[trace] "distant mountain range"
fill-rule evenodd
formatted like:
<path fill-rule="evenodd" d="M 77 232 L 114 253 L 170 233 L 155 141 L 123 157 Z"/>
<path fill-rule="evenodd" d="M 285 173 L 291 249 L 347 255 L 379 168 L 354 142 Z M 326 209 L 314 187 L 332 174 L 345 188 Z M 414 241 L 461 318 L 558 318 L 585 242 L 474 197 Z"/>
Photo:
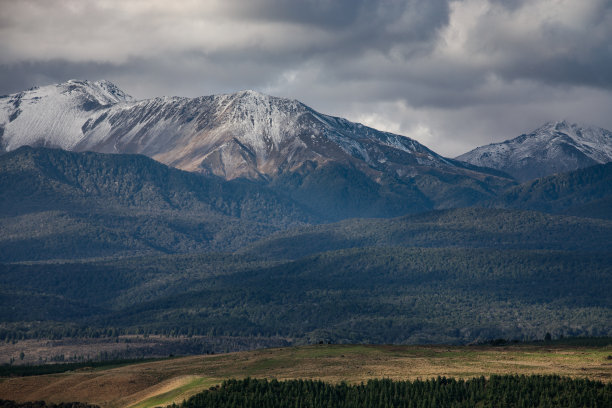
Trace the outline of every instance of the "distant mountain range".
<path fill-rule="evenodd" d="M 464 204 L 484 197 L 505 183 L 496 180 L 492 183 L 490 171 L 460 163 L 499 170 L 523 181 L 612 161 L 612 132 L 603 129 L 561 122 L 550 122 L 532 132 L 504 142 L 483 146 L 457 157 L 460 162 L 439 155 L 410 138 L 376 130 L 347 120 L 322 114 L 297 101 L 269 96 L 252 91 L 195 98 L 165 97 L 137 101 L 108 80 L 95 82 L 71 80 L 64 83 L 35 88 L 15 94 L 0 97 L 0 150 L 9 151 L 24 145 L 54 147 L 68 150 L 144 154 L 168 165 L 189 171 L 216 175 L 226 179 L 245 178 L 286 185 L 288 178 L 295 184 L 295 175 L 304 178 L 306 173 L 336 173 L 338 165 L 380 185 L 387 185 L 390 178 L 417 187 L 410 194 L 416 206 L 436 208 L 453 207 L 447 196 L 427 188 L 434 177 L 436 186 L 445 185 L 448 177 L 463 179 L 460 183 L 454 180 L 455 189 L 461 185 L 464 190 Z M 503 173 L 492 173 L 503 178 Z"/>
<path fill-rule="evenodd" d="M 235 347 L 232 336 L 262 340 L 282 337 L 287 342 L 465 343 L 496 338 L 535 339 L 544 336 L 611 335 L 612 167 L 609 132 L 561 123 L 549 124 L 528 135 L 449 160 L 413 140 L 319 113 L 298 102 L 249 91 L 198 98 L 157 98 L 138 102 L 109 82 L 71 81 L 0 97 L 0 305 L 0 341 L 32 337 L 95 336 L 112 333 L 223 336 L 227 351 Z"/>
<path fill-rule="evenodd" d="M 0 261 L 85 258 L 106 256 L 239 250 L 279 230 L 330 221 L 300 203 L 261 183 L 240 179 L 230 180 L 174 169 L 141 155 L 110 154 L 70 152 L 58 149 L 21 147 L 0 157 Z M 373 222 L 348 220 L 342 230 L 341 246 L 337 247 L 338 226 L 317 227 L 314 235 L 293 231 L 290 245 L 305 254 L 321 251 L 371 245 L 450 246 L 467 245 L 520 248 L 574 248 L 579 236 L 589 236 L 599 221 L 589 221 L 592 225 L 579 231 L 571 222 L 558 236 L 549 236 L 551 221 L 527 220 L 531 216 L 502 212 L 487 213 L 452 210 L 453 217 L 440 215 L 444 221 L 424 222 L 418 221 L 439 215 L 413 216 L 408 227 L 401 218 Z M 584 217 L 612 218 L 612 163 L 540 179 L 510 188 L 494 198 L 479 202 L 479 206 L 570 214 Z M 282 245 L 273 244 L 282 253 L 292 253 L 289 248 L 283 249 L 289 238 L 281 238 Z M 475 228 L 475 224 L 495 227 L 496 234 Z M 525 221 L 524 229 L 508 232 L 508 225 L 517 225 Z M 608 246 L 605 239 L 596 242 Z"/>
<path fill-rule="evenodd" d="M 547 173 L 608 161 L 612 155 L 611 133 L 602 129 L 582 128 L 563 122 L 548 124 L 530 134 L 502 143 L 483 147 L 458 157 L 476 164 L 445 158 L 411 139 L 319 113 L 297 101 L 267 96 L 253 91 L 196 98 L 159 98 L 137 101 L 108 81 L 93 82 L 72 80 L 62 84 L 41 87 L 0 98 L 0 144 L 7 153 L 0 157 L 0 204 L 6 229 L 18 231 L 9 241 L 19 236 L 26 240 L 33 214 L 45 214 L 55 221 L 52 237 L 69 230 L 86 234 L 106 230 L 89 238 L 93 248 L 82 253 L 94 254 L 99 248 L 95 242 L 110 242 L 107 218 L 112 213 L 125 215 L 111 253 L 122 250 L 180 252 L 194 250 L 231 250 L 280 229 L 303 223 L 319 223 L 359 217 L 394 217 L 434 210 L 473 206 L 533 210 L 610 219 L 610 166 L 594 167 L 518 185 L 503 170 L 523 179 L 537 171 Z M 147 231 L 168 231 L 166 238 L 143 235 L 139 217 L 131 218 L 135 210 L 143 217 L 155 214 L 156 226 Z M 180 227 L 168 219 L 178 216 L 184 220 L 194 216 L 200 220 L 198 231 Z M 27 246 L 55 247 L 39 237 Z M 19 148 L 26 145 L 59 147 L 63 150 Z M 138 156 L 125 153 L 144 154 L 171 167 Z M 205 233 L 226 224 L 221 233 Z M 86 150 L 115 154 L 75 153 Z"/>
<path fill-rule="evenodd" d="M 179 169 L 218 176 L 227 180 L 246 178 L 264 183 L 330 219 L 364 216 L 394 216 L 437 208 L 448 208 L 468 205 L 493 196 L 514 183 L 507 175 L 443 157 L 411 139 L 319 113 L 297 101 L 272 97 L 251 91 L 189 99 L 172 97 L 135 101 L 110 82 L 73 81 L 34 89 L 0 98 L 1 147 L 8 152 L 24 145 L 57 147 L 68 150 L 143 154 Z"/>
<path fill-rule="evenodd" d="M 414 174 L 419 167 L 434 168 L 453 173 L 472 174 L 465 167 L 441 157 L 412 139 L 380 131 L 342 119 L 319 113 L 297 101 L 272 97 L 252 91 L 195 98 L 167 97 L 136 101 L 108 81 L 93 82 L 72 80 L 65 83 L 37 88 L 3 97 L 0 121 L 2 128 L 2 147 L 8 151 L 24 145 L 54 147 L 76 151 L 88 150 L 106 153 L 135 153 L 147 155 L 161 162 L 184 170 L 212 174 L 228 179 L 240 177 L 254 179 L 270 179 L 284 172 L 295 172 L 310 163 L 316 167 L 332 162 L 353 166 L 367 172 L 405 177 Z"/>
<path fill-rule="evenodd" d="M 511 175 L 519 181 L 525 181 L 612 161 L 612 132 L 604 129 L 573 124 L 564 121 L 547 123 L 534 131 L 503 142 L 480 147 L 457 157 L 457 159 L 479 166 L 489 167 L 503 171 Z"/>

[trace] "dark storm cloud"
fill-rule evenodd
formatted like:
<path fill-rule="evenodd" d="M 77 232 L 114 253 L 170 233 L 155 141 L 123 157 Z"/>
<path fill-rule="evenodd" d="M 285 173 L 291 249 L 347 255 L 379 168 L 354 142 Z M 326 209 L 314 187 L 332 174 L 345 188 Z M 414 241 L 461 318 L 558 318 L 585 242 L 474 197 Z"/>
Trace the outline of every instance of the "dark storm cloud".
<path fill-rule="evenodd" d="M 506 13 L 493 9 L 483 14 L 473 26 L 470 41 L 465 48 L 467 55 L 478 55 L 487 54 L 490 60 L 486 69 L 507 79 L 531 79 L 549 84 L 578 85 L 612 88 L 612 72 L 610 68 L 612 61 L 612 1 L 585 1 L 583 2 L 549 2 L 550 10 L 535 6 L 539 2 L 527 3 L 520 2 L 509 8 L 503 1 Z M 538 16 L 538 13 L 546 12 L 545 16 Z"/>
<path fill-rule="evenodd" d="M 399 41 L 426 41 L 435 36 L 437 29 L 448 23 L 448 0 L 413 0 L 401 1 L 341 0 L 333 1 L 311 0 L 285 1 L 273 0 L 256 0 L 247 2 L 230 2 L 237 14 L 245 18 L 281 23 L 292 23 L 316 27 L 335 34 L 339 43 L 344 43 L 346 50 L 363 50 L 375 45 L 386 49 Z M 328 44 L 319 44 L 324 48 L 328 48 Z M 343 49 L 335 48 L 335 51 L 343 52 Z"/>
<path fill-rule="evenodd" d="M 269 59 L 257 61 L 245 61 L 233 55 L 208 57 L 192 53 L 183 53 L 164 57 L 132 58 L 120 64 L 85 62 L 76 62 L 67 60 L 33 61 L 0 65 L 0 88 L 3 94 L 19 92 L 30 87 L 62 82 L 72 79 L 84 78 L 92 80 L 108 79 L 140 98 L 145 98 L 163 95 L 180 96 L 198 96 L 217 93 L 230 93 L 240 89 L 254 88 L 256 84 L 272 81 L 283 71 L 281 67 L 274 68 L 274 62 Z"/>
<path fill-rule="evenodd" d="M 104 1 L 58 0 L 0 0 L 0 93 L 13 92 L 33 86 L 75 78 L 112 80 L 138 98 L 165 95 L 196 96 L 249 88 L 301 100 L 319 110 L 410 136 L 447 155 L 458 154 L 476 145 L 515 136 L 547 121 L 562 118 L 612 128 L 612 119 L 604 107 L 612 106 L 612 4 L 605 0 L 402 0 L 253 0 L 249 1 L 223 0 L 169 2 L 160 0 Z"/>
<path fill-rule="evenodd" d="M 328 29 L 335 30 L 350 27 L 361 19 L 363 14 L 372 13 L 377 7 L 376 2 L 364 0 L 341 0 L 333 1 L 305 0 L 285 1 L 271 0 L 233 1 L 229 0 L 226 4 L 228 11 L 233 15 L 248 19 L 258 19 L 267 21 L 288 22 L 318 26 Z"/>

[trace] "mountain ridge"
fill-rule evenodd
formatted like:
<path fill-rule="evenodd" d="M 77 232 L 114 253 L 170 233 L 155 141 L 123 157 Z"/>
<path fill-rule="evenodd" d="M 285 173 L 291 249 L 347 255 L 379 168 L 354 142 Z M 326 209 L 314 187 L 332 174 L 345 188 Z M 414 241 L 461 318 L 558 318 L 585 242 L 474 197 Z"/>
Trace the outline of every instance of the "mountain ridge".
<path fill-rule="evenodd" d="M 485 169 L 441 156 L 410 138 L 381 131 L 340 118 L 322 114 L 296 100 L 273 97 L 252 91 L 192 98 L 164 97 L 136 101 L 107 82 L 73 81 L 7 96 L 0 100 L 0 124 L 3 148 L 8 151 L 22 144 L 60 147 L 73 151 L 142 154 L 178 169 L 218 176 L 227 180 L 246 178 L 266 184 L 324 216 L 335 219 L 359 216 L 387 217 L 437 208 L 471 205 L 515 184 L 508 176 L 495 170 Z M 327 208 L 333 208 L 330 214 L 324 215 Z M 11 118 L 18 110 L 22 110 L 12 121 Z"/>
<path fill-rule="evenodd" d="M 296 100 L 268 96 L 251 90 L 193 98 L 177 97 L 159 97 L 151 99 L 135 100 L 108 81 L 95 82 L 72 80 L 65 83 L 36 88 L 4 97 L 10 103 L 4 103 L 4 112 L 8 111 L 7 106 L 12 104 L 15 110 L 8 114 L 9 120 L 3 119 L 5 150 L 12 150 L 26 143 L 19 139 L 24 136 L 11 133 L 11 129 L 26 107 L 38 107 L 49 99 L 53 103 L 74 97 L 70 111 L 95 111 L 84 120 L 80 115 L 73 120 L 80 123 L 81 136 L 78 140 L 61 140 L 56 147 L 68 150 L 92 150 L 104 153 L 142 153 L 170 165 L 190 171 L 199 170 L 199 164 L 177 160 L 174 151 L 162 151 L 156 138 L 167 135 L 173 128 L 163 130 L 160 134 L 156 128 L 141 129 L 154 122 L 158 129 L 174 119 L 180 127 L 193 126 L 193 133 L 186 136 L 192 140 L 195 134 L 214 125 L 215 132 L 207 135 L 214 145 L 219 141 L 220 133 L 232 133 L 233 138 L 228 141 L 256 156 L 266 160 L 272 151 L 284 148 L 283 144 L 295 143 L 295 129 L 300 127 L 303 115 L 321 125 L 310 130 L 320 133 L 308 135 L 313 140 L 321 136 L 321 132 L 333 130 L 322 143 L 332 140 L 346 153 L 361 158 L 369 164 L 374 164 L 374 159 L 359 144 L 350 142 L 360 139 L 377 139 L 385 145 L 406 152 L 419 154 L 416 163 L 433 165 L 448 164 L 444 158 L 409 138 L 379 131 L 347 120 L 319 113 Z M 129 115 L 132 123 L 109 134 L 104 134 L 104 125 L 115 125 L 120 118 L 125 120 L 125 110 Z M 315 151 L 311 160 L 321 159 L 321 151 Z M 211 118 L 224 120 L 220 125 L 211 123 Z M 237 174 L 227 173 L 222 175 L 226 178 L 235 178 Z M 59 142 L 47 135 L 36 135 L 51 138 L 44 143 Z M 56 131 L 56 123 L 50 123 L 50 129 Z M 32 133 L 40 132 L 41 128 L 29 129 Z M 338 137 L 339 130 L 344 130 L 342 140 Z M 215 149 L 208 152 L 202 156 L 206 159 Z M 302 147 L 309 143 L 301 137 Z M 189 143 L 182 143 L 178 147 L 184 149 Z M 37 113 L 46 110 L 49 106 L 43 106 Z M 276 170 L 279 166 L 265 171 Z M 201 143 L 201 139 L 191 143 Z M 227 149 L 234 146 L 222 146 Z"/>
<path fill-rule="evenodd" d="M 494 168 L 506 172 L 522 182 L 554 174 L 561 173 L 612 161 L 612 132 L 605 129 L 569 123 L 565 120 L 554 122 L 549 122 L 529 133 L 498 143 L 494 143 L 476 148 L 455 158 L 479 166 Z"/>
<path fill-rule="evenodd" d="M 532 180 L 511 188 L 503 192 L 487 205 L 498 208 L 527 209 L 550 213 L 558 213 L 579 216 L 612 219 L 612 162 L 608 162 L 564 173 L 557 174 Z"/>

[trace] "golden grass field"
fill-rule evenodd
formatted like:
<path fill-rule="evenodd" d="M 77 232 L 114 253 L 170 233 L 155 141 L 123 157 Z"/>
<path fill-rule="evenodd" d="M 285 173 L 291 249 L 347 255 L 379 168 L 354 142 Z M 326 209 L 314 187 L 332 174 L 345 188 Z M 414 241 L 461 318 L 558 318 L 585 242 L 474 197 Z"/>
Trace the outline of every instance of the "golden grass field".
<path fill-rule="evenodd" d="M 248 377 L 286 379 L 319 379 L 330 382 L 362 383 L 371 378 L 388 378 L 400 380 L 445 376 L 464 379 L 495 374 L 556 374 L 564 376 L 586 378 L 607 382 L 612 382 L 612 347 L 590 347 L 517 345 L 501 347 L 481 346 L 379 346 L 353 345 L 315 345 L 311 346 L 259 350 L 218 355 L 184 357 L 101 369 L 83 369 L 71 372 L 41 376 L 6 378 L 0 379 L 0 398 L 21 401 L 44 400 L 48 402 L 75 401 L 86 402 L 106 407 L 134 407 L 143 408 L 179 402 L 228 378 L 241 378 Z"/>

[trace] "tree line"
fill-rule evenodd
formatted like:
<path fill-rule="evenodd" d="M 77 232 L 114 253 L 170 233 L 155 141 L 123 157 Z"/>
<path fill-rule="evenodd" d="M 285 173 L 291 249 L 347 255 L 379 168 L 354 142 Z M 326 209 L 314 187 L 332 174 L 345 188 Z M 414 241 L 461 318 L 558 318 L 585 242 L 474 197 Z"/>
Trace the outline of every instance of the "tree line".
<path fill-rule="evenodd" d="M 227 380 L 222 385 L 196 395 L 172 408 L 233 408 L 237 407 L 250 408 L 282 407 L 299 408 L 345 408 L 354 407 L 387 408 L 470 407 L 549 408 L 556 407 L 612 407 L 612 385 L 585 379 L 573 379 L 556 376 L 533 376 L 493 375 L 488 379 L 481 377 L 465 381 L 440 377 L 436 379 L 409 381 L 394 381 L 387 379 L 369 380 L 366 384 L 350 385 L 345 383 L 333 384 L 311 380 L 298 380 L 282 381 L 261 379 Z"/>

